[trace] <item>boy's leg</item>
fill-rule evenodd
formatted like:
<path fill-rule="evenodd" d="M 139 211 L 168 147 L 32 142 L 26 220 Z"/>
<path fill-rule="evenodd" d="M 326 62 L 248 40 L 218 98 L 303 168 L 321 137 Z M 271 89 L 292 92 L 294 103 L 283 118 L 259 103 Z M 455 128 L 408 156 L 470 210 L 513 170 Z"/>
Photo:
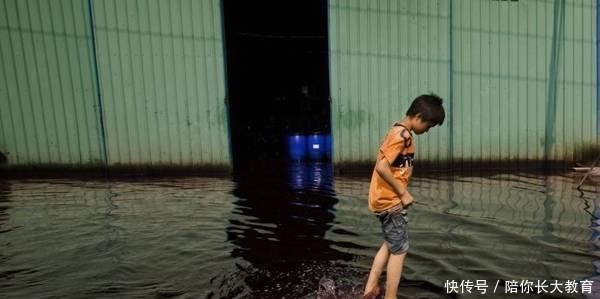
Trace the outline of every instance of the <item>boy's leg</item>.
<path fill-rule="evenodd" d="M 403 265 L 407 251 L 399 254 L 391 254 L 388 261 L 387 266 L 387 274 L 385 295 L 385 299 L 397 299 L 397 292 L 403 268 Z"/>
<path fill-rule="evenodd" d="M 377 285 L 382 272 L 388 261 L 390 255 L 389 250 L 387 244 L 383 242 L 374 259 L 372 267 L 365 287 L 364 294 L 366 294 L 374 290 Z"/>

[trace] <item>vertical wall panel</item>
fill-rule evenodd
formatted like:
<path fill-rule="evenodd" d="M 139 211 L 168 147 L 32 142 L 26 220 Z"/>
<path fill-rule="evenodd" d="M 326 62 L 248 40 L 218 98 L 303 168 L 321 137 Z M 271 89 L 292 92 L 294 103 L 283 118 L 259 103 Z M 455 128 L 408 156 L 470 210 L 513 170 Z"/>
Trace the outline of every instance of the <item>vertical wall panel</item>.
<path fill-rule="evenodd" d="M 85 1 L 62 1 L 2 0 L 0 6 L 0 135 L 0 151 L 7 154 L 8 162 L 16 166 L 57 164 L 75 166 L 102 164 L 103 158 L 97 113 L 97 103 L 92 64 L 91 34 Z"/>
<path fill-rule="evenodd" d="M 576 160 L 582 158 L 581 151 L 594 142 L 596 132 L 592 124 L 596 116 L 589 112 L 595 111 L 595 70 L 592 70 L 596 58 L 593 53 L 595 28 L 591 26 L 594 21 L 595 1 L 477 1 L 455 0 L 453 31 L 457 39 L 455 43 L 455 63 L 454 81 L 457 85 L 455 103 L 460 109 L 455 110 L 456 130 L 453 134 L 456 146 L 454 151 L 456 160 L 482 159 L 487 160 L 545 160 Z M 489 57 L 490 65 L 474 63 L 481 47 Z M 478 114 L 473 114 L 469 107 L 489 106 Z M 474 80 L 483 80 L 482 90 L 477 90 Z M 481 132 L 472 132 L 473 123 L 480 124 Z M 479 15 L 472 12 L 478 6 L 481 11 Z M 549 153 L 547 158 L 544 153 L 545 147 Z M 474 138 L 473 134 L 478 134 L 480 139 Z M 485 22 L 476 22 L 477 17 Z"/>
<path fill-rule="evenodd" d="M 329 4 L 330 50 L 330 72 L 332 107 L 332 122 L 335 147 L 334 159 L 336 163 L 357 162 L 370 162 L 374 159 L 379 143 L 393 123 L 403 117 L 412 100 L 420 94 L 434 92 L 447 99 L 449 94 L 448 77 L 449 60 L 447 44 L 448 1 L 373 1 L 355 0 L 351 1 L 331 0 Z M 426 135 L 417 137 L 419 159 L 437 161 L 446 159 L 448 132 L 444 129 L 436 128 Z"/>
<path fill-rule="evenodd" d="M 225 98 L 224 68 L 220 6 L 219 0 L 201 1 L 184 0 L 170 1 L 146 0 L 95 0 L 94 4 L 95 26 L 97 34 L 99 70 L 107 124 L 107 134 L 108 160 L 111 165 L 148 163 L 152 165 L 229 165 L 229 150 Z"/>
<path fill-rule="evenodd" d="M 345 1 L 333 0 L 329 2 L 332 103 L 332 116 L 336 163 L 372 161 L 381 139 L 391 124 L 402 116 L 415 95 L 432 91 L 446 98 L 447 122 L 442 129 L 436 128 L 426 135 L 417 138 L 419 160 L 447 160 L 473 162 L 551 160 L 579 160 L 596 141 L 596 112 L 595 1 L 555 0 L 503 1 L 480 0 L 426 1 Z M 369 22 L 369 18 L 375 18 L 378 22 Z M 447 29 L 451 15 L 451 27 Z"/>
<path fill-rule="evenodd" d="M 595 49 L 595 42 L 596 28 L 590 25 L 595 23 L 595 14 L 590 13 L 596 11 L 596 1 L 591 0 L 581 1 L 568 0 L 565 4 L 564 36 L 563 41 L 565 48 L 562 53 L 564 58 L 560 63 L 565 71 L 559 73 L 558 98 L 558 106 L 563 108 L 564 112 L 558 109 L 558 118 L 562 123 L 562 132 L 556 132 L 559 137 L 554 145 L 557 149 L 557 155 L 553 159 L 577 160 L 581 158 L 586 145 L 595 144 L 597 133 L 594 124 L 597 117 L 596 112 L 595 84 L 596 80 L 596 70 L 589 67 L 596 65 L 593 52 L 588 50 Z M 588 49 L 587 54 L 583 49 Z"/>

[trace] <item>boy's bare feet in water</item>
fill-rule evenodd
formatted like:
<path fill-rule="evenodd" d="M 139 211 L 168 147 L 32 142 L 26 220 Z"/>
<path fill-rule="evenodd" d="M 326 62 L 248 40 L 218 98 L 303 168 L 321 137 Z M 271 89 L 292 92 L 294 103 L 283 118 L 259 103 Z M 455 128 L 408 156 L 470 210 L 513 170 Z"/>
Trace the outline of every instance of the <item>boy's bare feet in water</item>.
<path fill-rule="evenodd" d="M 379 286 L 375 286 L 372 290 L 363 295 L 362 299 L 373 299 L 380 298 L 380 296 L 379 296 L 382 292 L 381 288 Z"/>

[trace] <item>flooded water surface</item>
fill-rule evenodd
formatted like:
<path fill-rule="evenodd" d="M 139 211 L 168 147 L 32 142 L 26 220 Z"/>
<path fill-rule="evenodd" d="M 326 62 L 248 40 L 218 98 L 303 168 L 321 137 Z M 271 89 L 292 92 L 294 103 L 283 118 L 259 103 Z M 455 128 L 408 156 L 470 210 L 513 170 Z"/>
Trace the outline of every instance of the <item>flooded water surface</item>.
<path fill-rule="evenodd" d="M 50 180 L 0 180 L 0 298 L 356 298 L 355 291 L 365 280 L 373 258 L 382 241 L 378 220 L 367 210 L 368 176 L 334 176 L 331 165 L 318 164 L 292 164 L 271 169 L 254 169 L 228 177 L 151 178 L 102 181 L 54 179 Z M 431 175 L 414 177 L 410 189 L 418 202 L 409 209 L 410 247 L 399 292 L 403 297 L 415 298 L 595 298 L 600 287 L 599 270 L 600 200 L 595 186 L 587 185 L 582 196 L 573 188 L 578 181 L 565 174 L 548 175 L 515 173 L 491 175 Z M 504 294 L 512 282 L 532 281 L 534 286 L 528 295 L 519 287 L 517 293 Z M 474 288 L 469 293 L 459 284 L 478 281 L 487 283 L 486 295 Z M 318 291 L 320 281 L 335 284 L 335 296 Z M 594 282 L 591 294 L 582 294 L 582 279 Z M 577 293 L 566 293 L 566 281 L 578 281 Z M 540 280 L 546 280 L 547 292 L 538 295 L 535 285 Z M 448 284 L 457 281 L 458 289 L 448 294 Z"/>

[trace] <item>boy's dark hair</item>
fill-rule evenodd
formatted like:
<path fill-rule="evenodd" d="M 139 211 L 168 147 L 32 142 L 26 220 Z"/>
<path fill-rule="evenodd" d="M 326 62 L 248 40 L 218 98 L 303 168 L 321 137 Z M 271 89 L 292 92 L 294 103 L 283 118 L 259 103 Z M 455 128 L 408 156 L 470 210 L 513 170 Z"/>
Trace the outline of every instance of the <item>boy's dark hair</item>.
<path fill-rule="evenodd" d="M 413 117 L 420 113 L 422 120 L 428 122 L 433 125 L 442 125 L 445 118 L 445 113 L 444 109 L 442 105 L 443 99 L 440 97 L 432 93 L 427 95 L 421 95 L 414 99 L 411 105 L 407 111 L 405 115 Z"/>

